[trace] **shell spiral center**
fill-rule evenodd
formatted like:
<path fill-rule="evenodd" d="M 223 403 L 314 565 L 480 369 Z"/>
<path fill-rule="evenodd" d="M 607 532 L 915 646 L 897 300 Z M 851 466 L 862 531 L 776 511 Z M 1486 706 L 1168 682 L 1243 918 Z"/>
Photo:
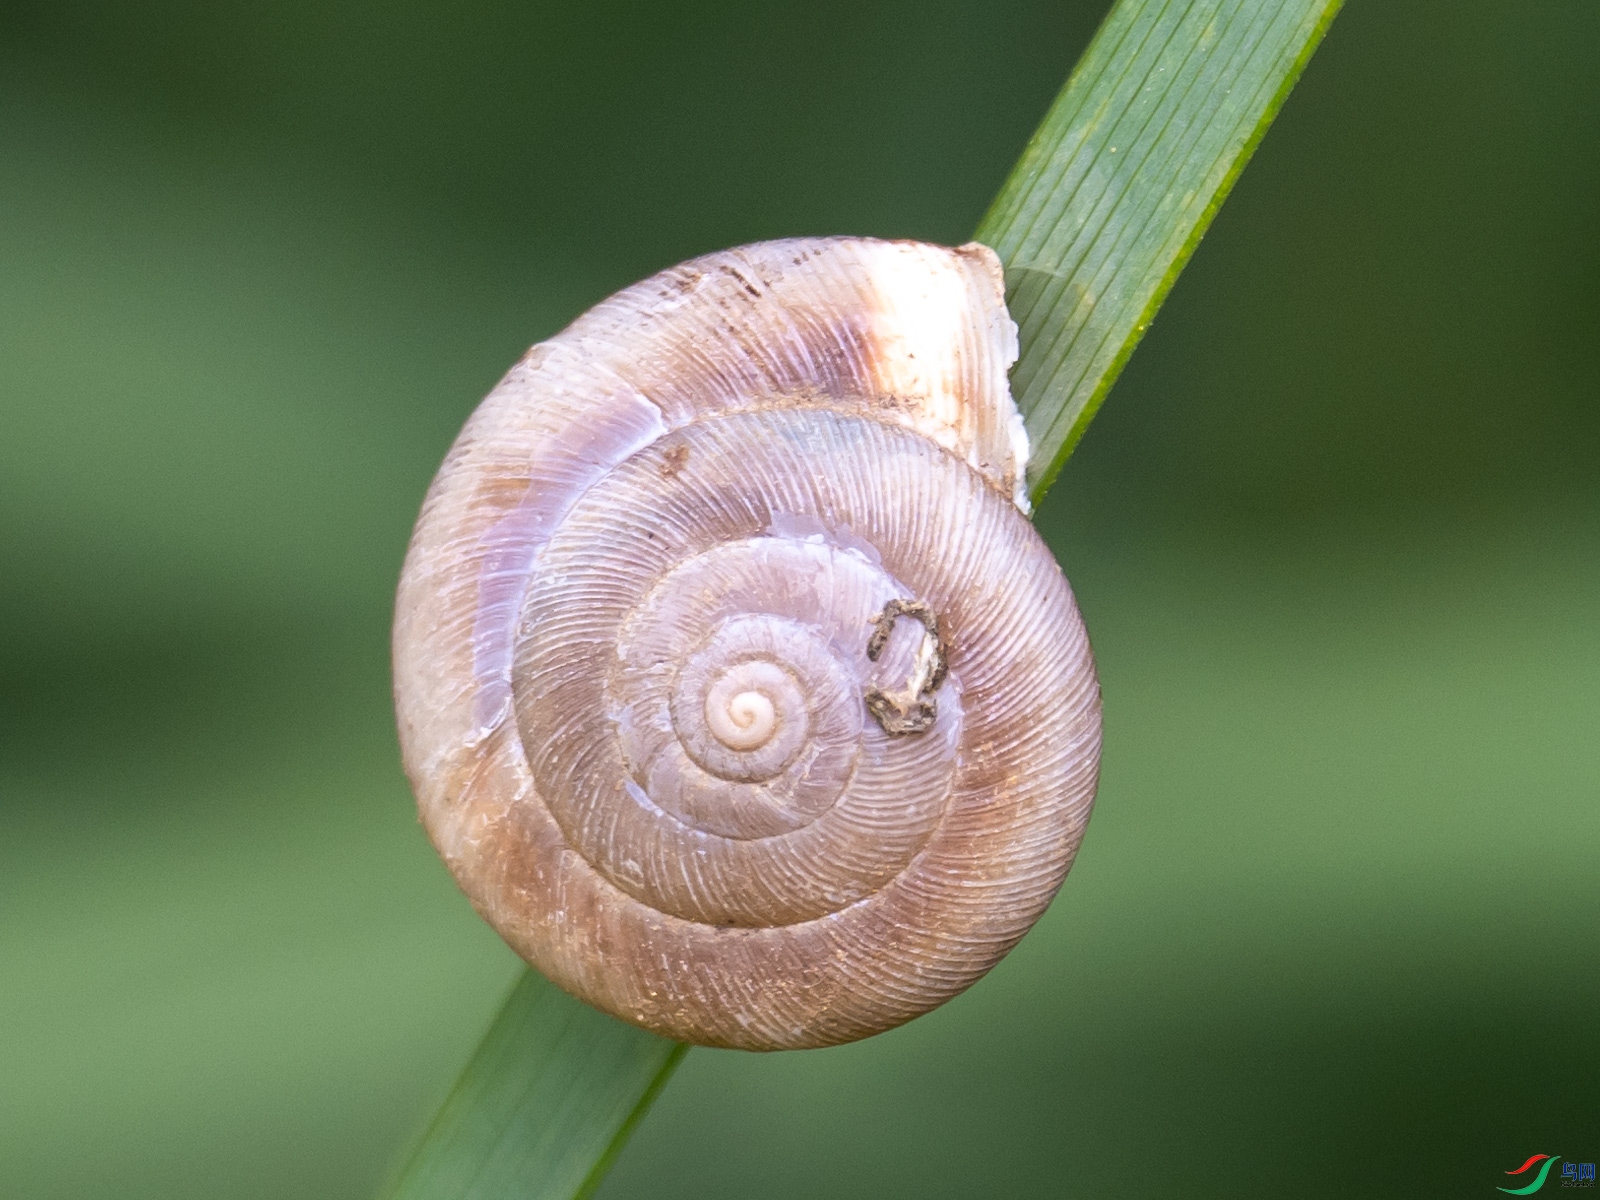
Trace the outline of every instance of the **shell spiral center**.
<path fill-rule="evenodd" d="M 571 846 L 613 884 L 658 911 L 705 924 L 771 927 L 817 919 L 869 896 L 907 868 L 942 819 L 950 801 L 965 718 L 959 679 L 946 684 L 936 718 L 915 738 L 893 737 L 872 717 L 866 697 L 912 678 L 925 641 L 921 625 L 903 620 L 873 657 L 868 640 L 887 604 L 918 593 L 876 548 L 897 546 L 874 522 L 882 507 L 843 506 L 828 493 L 840 481 L 872 478 L 869 466 L 907 456 L 906 477 L 948 460 L 926 442 L 860 419 L 784 412 L 708 418 L 679 432 L 674 445 L 690 448 L 684 465 L 664 474 L 652 449 L 616 469 L 577 503 L 548 544 L 524 604 L 516 674 L 518 720 L 534 782 Z M 838 473 L 829 476 L 798 469 L 820 434 Z"/>

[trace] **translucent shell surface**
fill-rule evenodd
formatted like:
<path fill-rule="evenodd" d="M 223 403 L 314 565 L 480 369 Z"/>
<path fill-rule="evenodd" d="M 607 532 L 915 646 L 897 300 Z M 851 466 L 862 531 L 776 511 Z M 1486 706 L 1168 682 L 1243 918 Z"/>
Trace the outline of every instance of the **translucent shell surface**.
<path fill-rule="evenodd" d="M 691 260 L 617 294 L 526 355 L 471 417 L 434 481 L 413 536 L 398 595 L 394 647 L 397 707 L 404 760 L 429 834 L 474 905 L 520 955 L 572 994 L 627 1020 L 687 1041 L 760 1050 L 848 1042 L 899 1024 L 948 1000 L 989 970 L 1040 916 L 1069 869 L 1092 804 L 1100 745 L 1099 694 L 1087 639 L 1065 578 L 1025 516 L 1026 438 L 1005 381 L 1016 351 L 997 260 L 988 249 L 840 238 L 763 243 Z"/>

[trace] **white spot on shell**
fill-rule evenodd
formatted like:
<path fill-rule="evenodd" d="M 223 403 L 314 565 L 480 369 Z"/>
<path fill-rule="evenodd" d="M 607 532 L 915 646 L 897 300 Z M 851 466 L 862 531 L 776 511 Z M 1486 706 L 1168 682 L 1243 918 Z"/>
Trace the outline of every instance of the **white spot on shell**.
<path fill-rule="evenodd" d="M 713 685 L 705 700 L 706 726 L 722 744 L 733 750 L 752 750 L 763 746 L 770 740 L 778 725 L 778 711 L 772 700 L 761 691 L 743 687 L 748 668 L 765 664 L 740 664 L 747 670 L 731 672 Z"/>

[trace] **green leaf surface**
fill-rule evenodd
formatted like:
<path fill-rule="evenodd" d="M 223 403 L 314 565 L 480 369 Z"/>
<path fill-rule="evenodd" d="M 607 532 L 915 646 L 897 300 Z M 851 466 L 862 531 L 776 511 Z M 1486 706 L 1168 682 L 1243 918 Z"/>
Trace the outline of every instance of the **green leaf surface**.
<path fill-rule="evenodd" d="M 524 973 L 388 1195 L 393 1200 L 539 1200 L 587 1196 L 596 1187 L 633 1128 L 665 1084 L 687 1047 L 607 1016 L 563 992 L 530 969 Z"/>
<path fill-rule="evenodd" d="M 977 230 L 977 239 L 995 248 L 1005 265 L 1008 305 L 1020 329 L 1020 356 L 1011 381 L 1032 442 L 1028 481 L 1035 500 L 1043 494 L 1072 451 L 1339 8 L 1340 0 L 1124 0 L 1112 9 Z"/>
<path fill-rule="evenodd" d="M 1123 0 L 1113 8 L 980 226 L 976 237 L 997 250 L 1006 266 L 1008 302 L 1020 329 L 1021 353 L 1011 381 L 1033 443 L 1028 475 L 1034 500 L 1040 498 L 1072 450 L 1339 7 L 1340 0 Z M 394 1200 L 571 1200 L 591 1193 L 687 1048 L 596 1012 L 530 971 L 523 976 L 389 1195 Z"/>

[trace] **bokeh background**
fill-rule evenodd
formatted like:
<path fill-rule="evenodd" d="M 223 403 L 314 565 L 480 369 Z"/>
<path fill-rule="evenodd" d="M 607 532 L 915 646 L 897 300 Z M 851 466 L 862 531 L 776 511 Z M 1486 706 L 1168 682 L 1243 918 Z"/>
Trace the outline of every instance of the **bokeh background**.
<path fill-rule="evenodd" d="M 769 236 L 850 232 L 963 241 L 1094 28 L 1105 0 L 782 0 L 768 4 L 362 0 L 10 0 L 0 12 L 0 1194 L 33 1199 L 367 1197 L 438 1102 L 520 967 L 458 896 L 415 822 L 392 734 L 386 655 L 392 589 L 416 505 L 459 423 L 521 350 L 615 288 L 698 251 Z M 1588 0 L 1351 0 L 1039 517 L 1086 609 L 1103 675 L 1108 735 L 1100 803 L 1077 868 L 1039 928 L 983 983 L 935 1014 L 862 1045 L 775 1057 L 695 1050 L 604 1185 L 602 1197 L 1488 1195 L 1531 1153 L 1600 1160 L 1600 7 Z"/>

